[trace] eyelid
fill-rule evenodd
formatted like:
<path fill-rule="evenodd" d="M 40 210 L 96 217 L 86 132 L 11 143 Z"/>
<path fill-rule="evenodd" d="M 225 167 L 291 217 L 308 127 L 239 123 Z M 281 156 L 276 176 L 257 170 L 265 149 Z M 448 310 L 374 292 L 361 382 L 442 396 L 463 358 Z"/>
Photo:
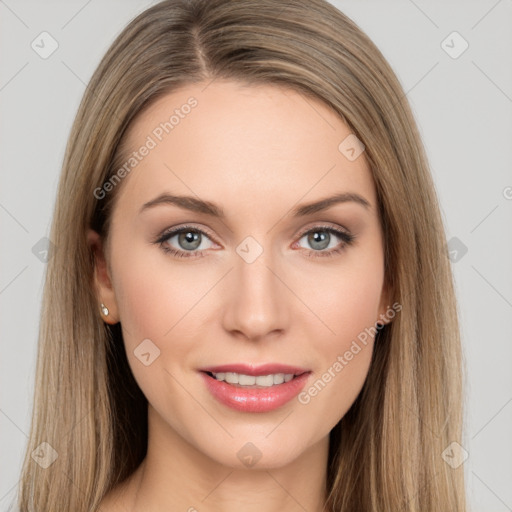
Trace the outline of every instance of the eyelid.
<path fill-rule="evenodd" d="M 349 230 L 344 227 L 339 225 L 333 224 L 327 221 L 326 222 L 318 221 L 313 223 L 307 227 L 302 229 L 296 236 L 300 238 L 309 232 L 316 229 L 318 230 L 323 229 L 331 229 L 338 232 L 342 233 L 348 236 L 353 236 Z"/>
<path fill-rule="evenodd" d="M 336 225 L 332 225 L 328 222 L 317 221 L 302 229 L 295 237 L 296 240 L 293 245 L 297 244 L 303 236 L 316 230 L 319 231 L 323 230 L 333 232 L 337 237 L 341 239 L 341 244 L 335 249 L 331 249 L 327 251 L 315 251 L 311 249 L 303 249 L 312 257 L 318 257 L 332 256 L 341 251 L 351 244 L 356 237 L 349 230 L 342 226 Z M 170 238 L 187 230 L 198 232 L 208 237 L 214 244 L 221 245 L 216 242 L 215 237 L 208 228 L 199 227 L 189 224 L 180 225 L 174 226 L 163 231 L 153 243 L 159 244 L 165 252 L 170 252 L 177 256 L 195 258 L 205 256 L 206 250 L 196 251 L 186 251 L 169 247 L 164 247 L 164 243 Z M 316 254 L 314 256 L 308 253 Z"/>
<path fill-rule="evenodd" d="M 167 240 L 171 235 L 179 233 L 184 230 L 189 229 L 205 234 L 216 243 L 220 245 L 215 239 L 215 236 L 208 228 L 198 227 L 191 224 L 182 224 L 184 225 L 179 225 L 166 229 L 159 234 L 156 241 Z M 294 237 L 299 238 L 299 239 L 312 230 L 317 229 L 332 229 L 341 232 L 351 237 L 350 231 L 342 226 L 332 225 L 328 222 L 318 222 L 313 223 L 299 231 Z"/>
<path fill-rule="evenodd" d="M 189 230 L 198 232 L 208 236 L 212 241 L 218 245 L 221 245 L 216 242 L 215 237 L 212 233 L 208 228 L 199 227 L 189 224 L 185 224 L 172 227 L 165 230 L 158 235 L 156 242 L 163 242 L 172 236 L 178 234 L 183 231 Z"/>

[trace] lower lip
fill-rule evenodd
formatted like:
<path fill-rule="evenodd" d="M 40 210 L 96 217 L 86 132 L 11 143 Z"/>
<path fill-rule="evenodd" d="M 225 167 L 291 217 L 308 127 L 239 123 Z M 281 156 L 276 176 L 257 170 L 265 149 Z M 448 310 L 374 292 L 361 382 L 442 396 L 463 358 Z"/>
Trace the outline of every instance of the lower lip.
<path fill-rule="evenodd" d="M 309 376 L 310 371 L 294 378 L 288 382 L 268 387 L 254 388 L 242 387 L 235 385 L 229 384 L 224 381 L 219 381 L 204 372 L 200 372 L 203 378 L 207 387 L 212 395 L 223 404 L 238 411 L 247 412 L 268 412 L 276 409 L 282 406 L 297 396 L 304 387 Z"/>

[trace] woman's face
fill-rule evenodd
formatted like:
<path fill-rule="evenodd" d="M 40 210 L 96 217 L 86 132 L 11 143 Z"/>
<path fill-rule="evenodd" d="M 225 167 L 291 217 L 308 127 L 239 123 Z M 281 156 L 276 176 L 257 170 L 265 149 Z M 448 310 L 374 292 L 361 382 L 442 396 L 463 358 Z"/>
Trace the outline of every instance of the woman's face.
<path fill-rule="evenodd" d="M 99 275 L 100 298 L 110 310 L 110 322 L 120 320 L 130 369 L 149 402 L 150 435 L 186 443 L 192 450 L 226 466 L 278 467 L 289 463 L 318 443 L 327 441 L 329 433 L 354 402 L 366 378 L 373 349 L 373 327 L 390 305 L 383 290 L 384 276 L 383 243 L 373 181 L 364 156 L 348 128 L 326 105 L 288 89 L 271 86 L 244 86 L 235 82 L 216 80 L 210 84 L 191 85 L 159 99 L 135 121 L 128 134 L 125 172 L 118 173 L 122 181 L 113 213 L 107 257 L 111 281 Z M 317 206 L 313 204 L 343 194 L 346 200 Z"/>

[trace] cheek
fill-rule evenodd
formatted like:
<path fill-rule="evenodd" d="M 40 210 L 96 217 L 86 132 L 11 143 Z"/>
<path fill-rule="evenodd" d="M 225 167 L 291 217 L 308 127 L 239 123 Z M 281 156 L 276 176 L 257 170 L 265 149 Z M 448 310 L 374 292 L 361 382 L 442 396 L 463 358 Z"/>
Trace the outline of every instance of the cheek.
<path fill-rule="evenodd" d="M 192 272 L 184 273 L 170 263 L 155 248 L 142 246 L 128 251 L 119 250 L 112 254 L 112 265 L 115 270 L 113 281 L 128 361 L 133 374 L 139 386 L 152 404 L 161 404 L 164 396 L 168 400 L 180 401 L 179 389 L 172 378 L 176 369 L 172 364 L 181 363 L 186 359 L 191 345 L 184 329 L 188 325 L 188 332 L 192 332 L 187 314 L 198 300 L 198 296 L 205 293 L 205 283 L 191 282 Z M 149 354 L 145 361 L 143 354 Z M 172 347 L 168 344 L 172 340 Z"/>
<path fill-rule="evenodd" d="M 323 351 L 325 369 L 339 376 L 336 380 L 343 383 L 345 394 L 350 390 L 354 392 L 359 390 L 366 376 L 372 354 L 374 336 L 376 332 L 375 326 L 378 316 L 378 308 L 381 290 L 379 280 L 365 280 L 357 279 L 352 283 L 348 280 L 343 281 L 343 285 L 337 287 L 337 293 L 330 298 L 327 317 L 331 329 L 336 333 L 330 337 L 324 338 Z"/>
<path fill-rule="evenodd" d="M 317 332 L 325 334 L 315 336 L 310 332 L 309 338 L 316 340 L 315 351 L 319 359 L 316 367 L 315 378 L 299 397 L 299 402 L 305 406 L 312 417 L 316 416 L 325 418 L 326 424 L 334 426 L 348 410 L 357 397 L 367 377 L 373 351 L 374 337 L 376 333 L 375 324 L 378 320 L 379 308 L 384 276 L 380 258 L 361 258 L 357 264 L 345 265 L 329 279 L 318 275 L 309 283 L 314 293 L 308 293 L 308 303 L 325 325 L 316 322 Z M 320 289 L 317 284 L 321 282 L 329 284 Z M 317 286 L 313 287 L 315 281 Z"/>
<path fill-rule="evenodd" d="M 205 329 L 208 327 L 201 318 L 202 311 L 209 306 L 207 294 L 218 278 L 214 270 L 196 271 L 186 267 L 186 263 L 177 262 L 153 247 L 142 246 L 129 251 L 119 250 L 111 256 L 115 271 L 114 285 L 127 355 L 134 376 L 148 398 L 158 399 L 164 388 L 170 397 L 173 392 L 173 380 L 164 369 L 177 376 L 185 368 L 192 364 L 198 339 L 206 339 Z M 136 356 L 142 351 L 139 347 L 147 346 L 159 356 L 148 366 L 144 366 Z"/>
<path fill-rule="evenodd" d="M 384 277 L 382 260 L 371 256 L 364 259 L 364 255 L 358 255 L 342 261 L 338 267 L 324 268 L 314 274 L 310 274 L 303 285 L 308 307 L 325 325 L 317 322 L 318 333 L 325 333 L 319 337 L 325 342 L 325 351 L 330 353 L 334 350 L 343 350 L 347 344 L 367 328 L 374 326 L 378 319 Z"/>
<path fill-rule="evenodd" d="M 187 315 L 202 296 L 207 293 L 210 281 L 202 274 L 198 272 L 184 271 L 182 264 L 177 264 L 157 249 L 143 247 L 132 251 L 128 254 L 119 252 L 115 262 L 116 278 L 114 283 L 117 303 L 123 327 L 128 334 L 126 343 L 135 343 L 145 338 L 160 339 L 168 335 L 172 337 L 172 332 Z"/>
<path fill-rule="evenodd" d="M 336 287 L 336 291 L 328 296 L 329 300 L 327 304 L 327 318 L 329 319 L 332 330 L 336 332 L 335 337 L 341 341 L 354 338 L 365 329 L 375 325 L 375 323 L 378 319 L 378 312 L 382 288 L 382 284 L 378 278 L 374 280 L 353 278 L 344 280 Z"/>

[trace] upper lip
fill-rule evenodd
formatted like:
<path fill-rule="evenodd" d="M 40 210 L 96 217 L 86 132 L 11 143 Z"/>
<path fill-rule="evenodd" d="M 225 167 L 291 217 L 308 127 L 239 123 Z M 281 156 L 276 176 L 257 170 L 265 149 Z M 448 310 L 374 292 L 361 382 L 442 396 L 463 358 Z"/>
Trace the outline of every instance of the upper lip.
<path fill-rule="evenodd" d="M 278 373 L 300 375 L 309 371 L 310 370 L 300 367 L 274 363 L 270 363 L 259 365 L 251 365 L 240 363 L 236 363 L 234 364 L 227 364 L 202 368 L 199 371 L 214 373 L 222 373 L 229 372 L 253 376 L 263 376 L 273 374 L 280 374 Z"/>

